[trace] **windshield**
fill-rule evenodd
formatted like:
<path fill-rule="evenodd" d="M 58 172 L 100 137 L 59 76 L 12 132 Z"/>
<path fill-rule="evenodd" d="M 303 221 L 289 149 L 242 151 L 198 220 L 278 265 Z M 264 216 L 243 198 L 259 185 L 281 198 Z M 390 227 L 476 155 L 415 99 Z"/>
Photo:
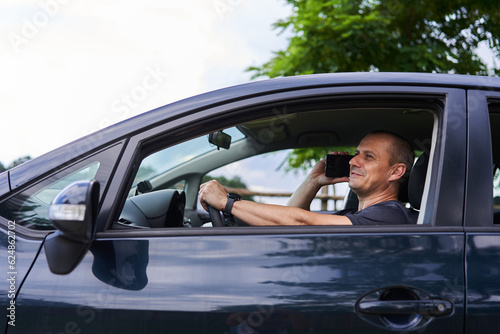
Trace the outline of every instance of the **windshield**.
<path fill-rule="evenodd" d="M 205 135 L 165 149 L 155 153 L 145 158 L 142 162 L 138 172 L 133 183 L 134 188 L 138 182 L 151 179 L 181 165 L 186 162 L 194 158 L 199 157 L 207 153 L 218 149 L 217 147 L 209 142 L 208 135 Z M 224 132 L 231 136 L 231 144 L 244 138 L 245 136 L 242 132 L 235 127 L 224 129 Z"/>

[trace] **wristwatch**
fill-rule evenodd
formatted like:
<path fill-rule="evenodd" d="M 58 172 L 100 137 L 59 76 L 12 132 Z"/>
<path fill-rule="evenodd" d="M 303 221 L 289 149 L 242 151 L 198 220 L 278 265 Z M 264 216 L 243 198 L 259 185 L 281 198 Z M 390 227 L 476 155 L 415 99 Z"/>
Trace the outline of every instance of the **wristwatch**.
<path fill-rule="evenodd" d="M 225 215 L 230 216 L 231 214 L 231 212 L 234 202 L 237 201 L 241 200 L 241 196 L 239 194 L 233 193 L 228 193 L 227 196 L 227 202 L 224 211 L 223 211 Z"/>

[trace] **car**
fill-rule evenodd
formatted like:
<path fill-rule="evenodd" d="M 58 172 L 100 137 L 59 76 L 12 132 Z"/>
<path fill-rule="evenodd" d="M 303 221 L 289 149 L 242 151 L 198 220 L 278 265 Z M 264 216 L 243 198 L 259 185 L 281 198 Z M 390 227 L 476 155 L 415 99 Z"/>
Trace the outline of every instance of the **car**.
<path fill-rule="evenodd" d="M 268 79 L 221 89 L 178 101 L 105 128 L 0 174 L 0 245 L 3 254 L 0 300 L 5 313 L 0 331 L 8 333 L 326 333 L 382 333 L 391 332 L 460 333 L 497 332 L 500 328 L 500 78 L 447 74 L 401 73 L 335 73 Z M 416 213 L 417 224 L 364 226 L 286 226 L 249 226 L 242 220 L 221 219 L 220 212 L 203 210 L 197 198 L 200 184 L 208 176 L 238 176 L 250 190 L 256 187 L 247 180 L 255 173 L 265 187 L 275 189 L 275 168 L 259 159 L 266 157 L 287 157 L 292 150 L 313 148 L 325 150 L 355 147 L 364 135 L 376 129 L 396 132 L 411 142 L 418 157 L 401 200 Z M 358 205 L 356 196 L 348 189 L 337 205 L 313 209 L 326 214 Z M 265 198 L 266 203 L 283 199 Z M 265 201 L 259 194 L 252 200 Z"/>

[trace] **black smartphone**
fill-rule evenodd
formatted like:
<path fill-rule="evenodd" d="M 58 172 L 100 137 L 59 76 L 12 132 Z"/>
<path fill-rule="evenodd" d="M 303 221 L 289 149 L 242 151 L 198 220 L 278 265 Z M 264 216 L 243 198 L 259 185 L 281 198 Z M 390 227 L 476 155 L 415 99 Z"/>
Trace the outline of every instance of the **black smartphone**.
<path fill-rule="evenodd" d="M 355 156 L 351 155 L 342 155 L 328 154 L 326 158 L 325 176 L 330 177 L 342 177 L 349 176 L 350 170 L 349 161 Z"/>

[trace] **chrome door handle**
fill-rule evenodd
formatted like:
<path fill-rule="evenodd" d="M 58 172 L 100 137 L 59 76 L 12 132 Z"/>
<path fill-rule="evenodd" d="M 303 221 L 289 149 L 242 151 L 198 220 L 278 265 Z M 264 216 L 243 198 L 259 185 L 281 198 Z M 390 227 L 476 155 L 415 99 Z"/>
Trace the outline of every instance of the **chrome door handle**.
<path fill-rule="evenodd" d="M 441 299 L 429 299 L 425 300 L 389 300 L 367 301 L 362 301 L 357 304 L 356 308 L 359 313 L 368 315 L 411 314 L 417 314 L 436 317 L 437 316 L 445 316 L 451 314 L 453 311 L 453 304 L 449 301 Z"/>

